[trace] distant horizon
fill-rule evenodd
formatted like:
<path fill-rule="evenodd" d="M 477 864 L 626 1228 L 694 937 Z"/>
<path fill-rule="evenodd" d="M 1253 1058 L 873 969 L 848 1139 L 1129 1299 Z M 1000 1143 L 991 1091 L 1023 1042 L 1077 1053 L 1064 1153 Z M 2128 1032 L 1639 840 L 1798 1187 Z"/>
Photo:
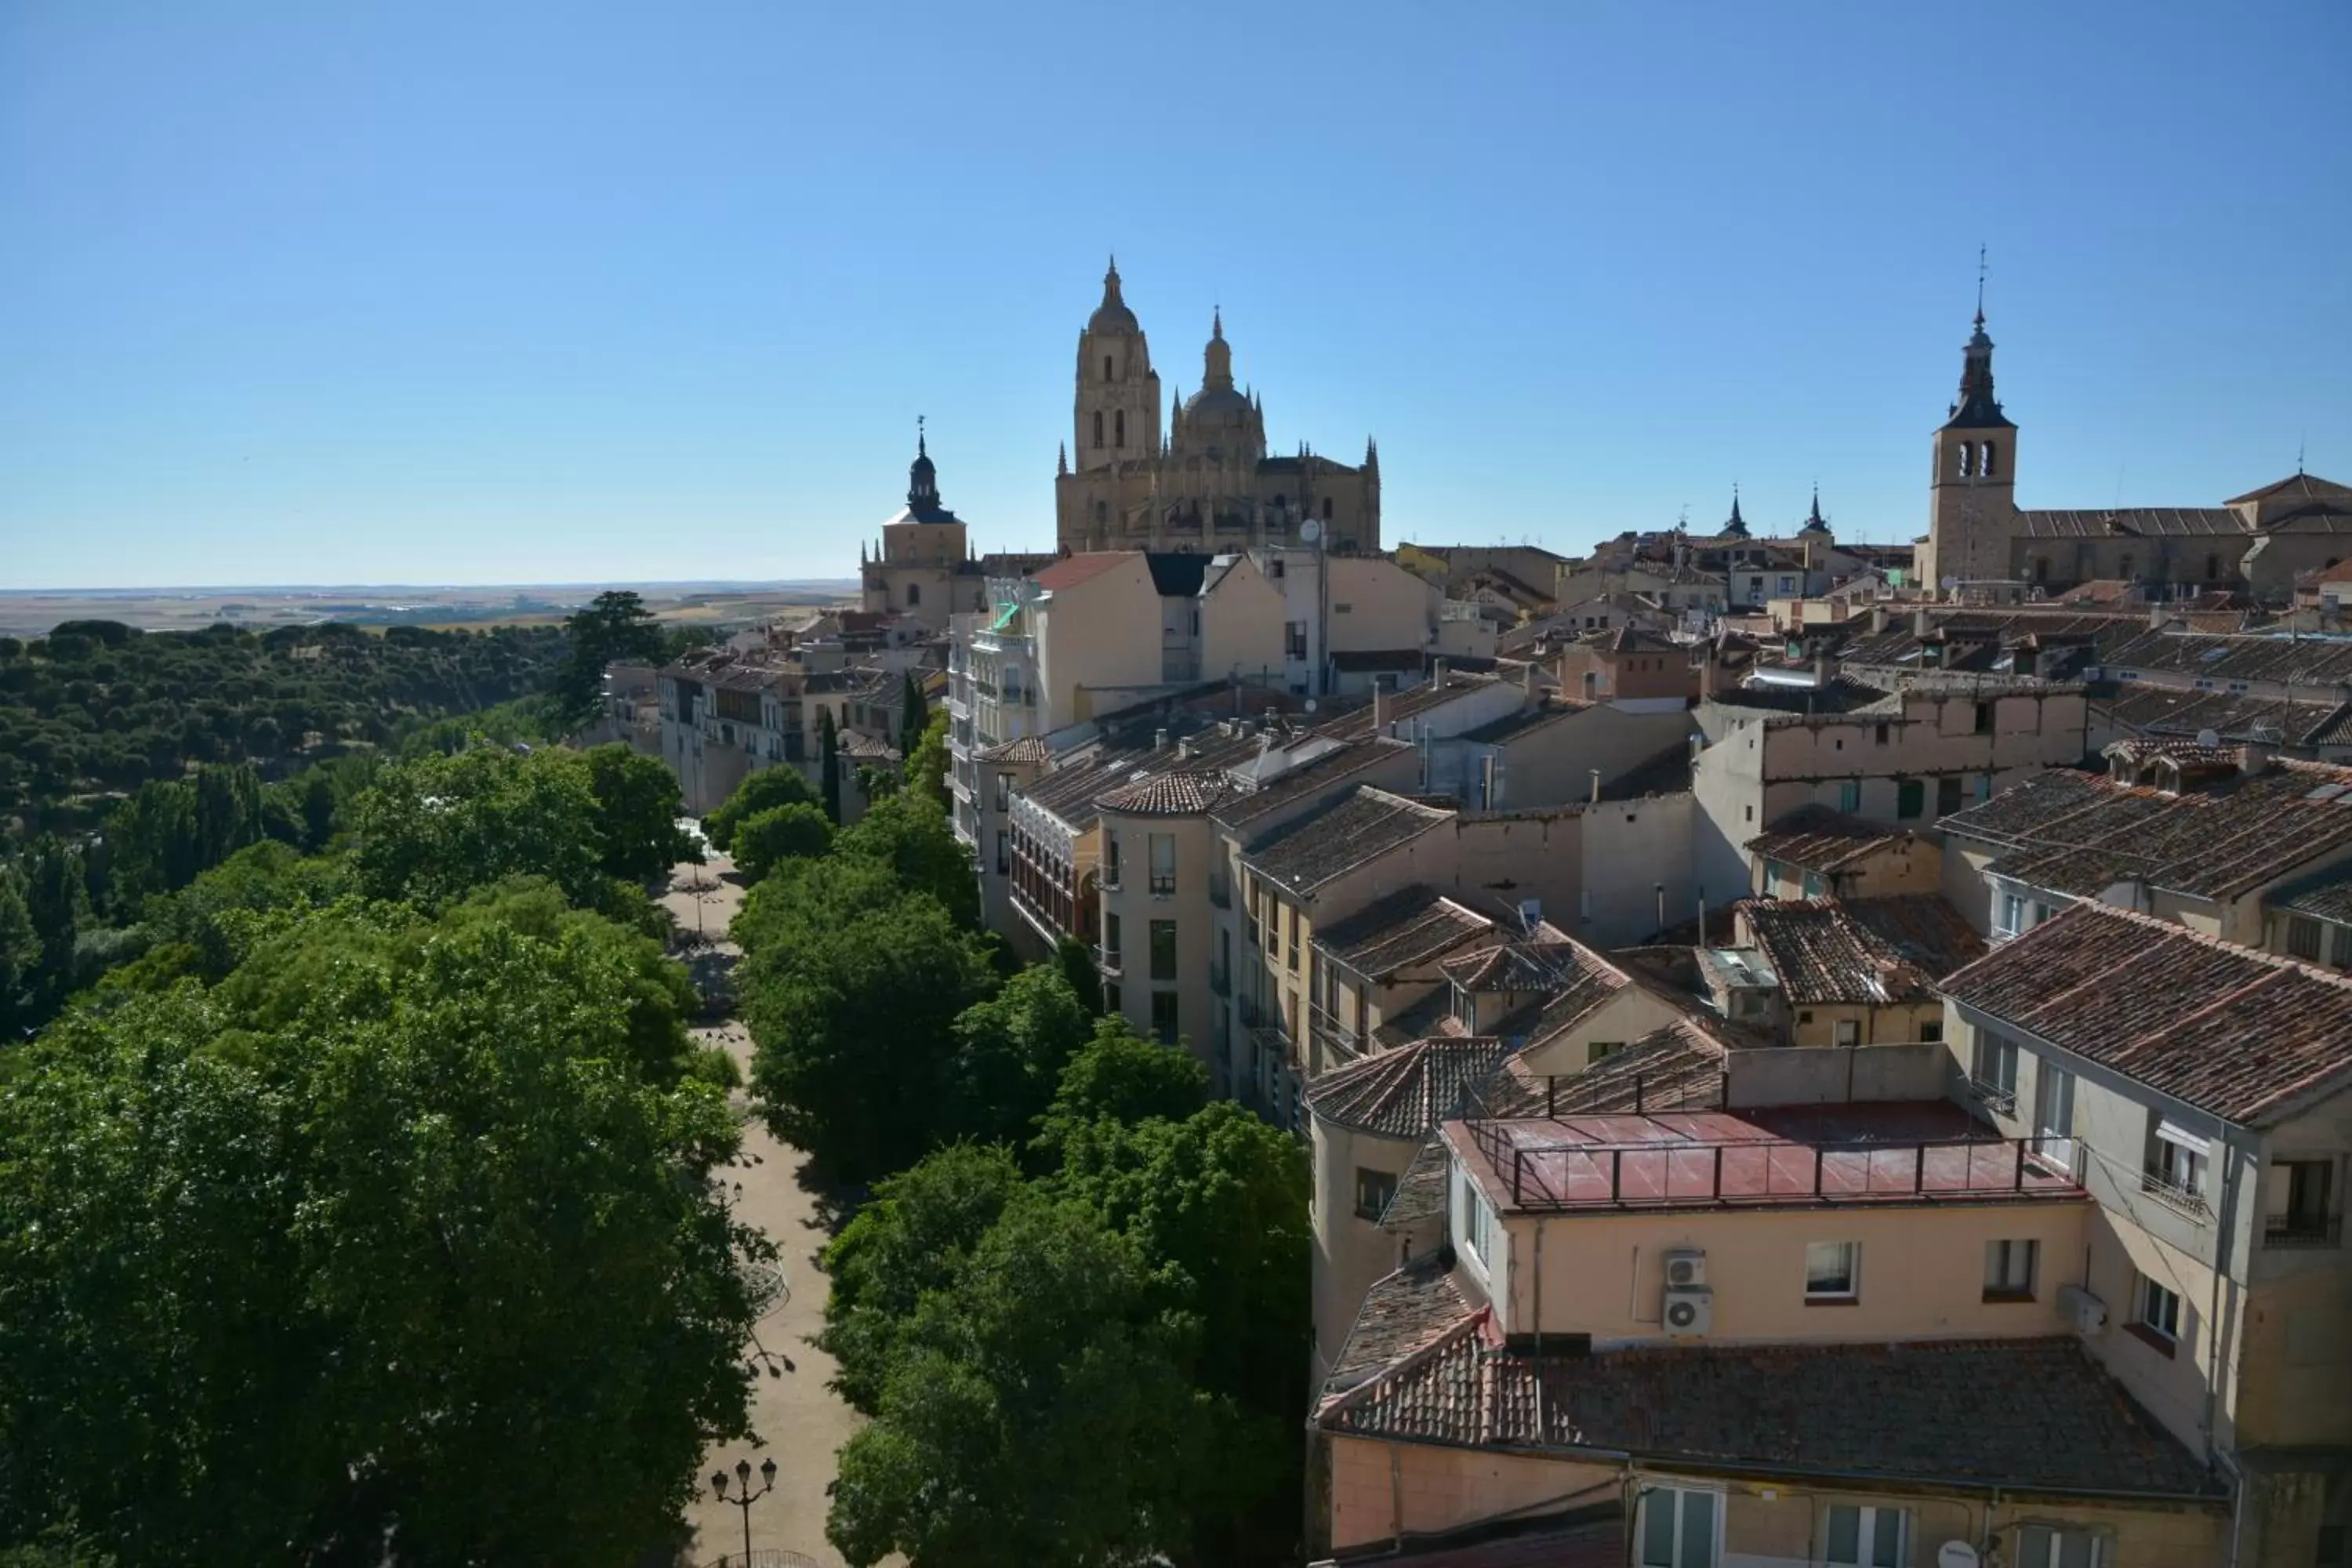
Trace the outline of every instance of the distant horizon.
<path fill-rule="evenodd" d="M 83 584 L 49 587 L 0 588 L 0 598 L 207 596 L 238 593 L 276 595 L 415 592 L 517 592 L 533 590 L 558 592 L 623 590 L 641 588 L 686 589 L 858 588 L 861 581 L 855 577 L 806 577 L 803 578 L 689 579 L 595 579 L 572 582 L 455 582 L 173 584 L 106 586 Z"/>

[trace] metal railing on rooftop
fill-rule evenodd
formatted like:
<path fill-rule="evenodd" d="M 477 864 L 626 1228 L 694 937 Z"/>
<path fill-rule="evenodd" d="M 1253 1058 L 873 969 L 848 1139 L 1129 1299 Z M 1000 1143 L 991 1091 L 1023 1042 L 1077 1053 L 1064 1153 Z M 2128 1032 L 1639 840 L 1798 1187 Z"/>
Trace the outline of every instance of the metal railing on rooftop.
<path fill-rule="evenodd" d="M 2154 1197 L 2188 1216 L 2201 1220 L 2210 1215 L 2210 1206 L 2205 1197 L 2192 1188 L 2175 1182 L 2155 1170 L 2143 1171 L 2141 1188 L 2144 1194 Z"/>
<path fill-rule="evenodd" d="M 2341 1245 L 2343 1223 L 2342 1215 L 2315 1217 L 2273 1215 L 2267 1217 L 2263 1238 L 2264 1247 L 2273 1248 L 2304 1248 L 2332 1247 Z"/>
<path fill-rule="evenodd" d="M 1857 1204 L 2011 1195 L 2072 1194 L 2079 1190 L 2072 1174 L 2053 1173 L 2032 1152 L 2032 1139 L 1961 1139 L 1809 1144 L 1771 1141 L 1606 1144 L 1519 1144 L 1504 1124 L 1473 1121 L 1468 1126 L 1474 1143 L 1508 1190 L 1513 1207 L 1527 1210 L 1618 1209 L 1802 1203 Z"/>

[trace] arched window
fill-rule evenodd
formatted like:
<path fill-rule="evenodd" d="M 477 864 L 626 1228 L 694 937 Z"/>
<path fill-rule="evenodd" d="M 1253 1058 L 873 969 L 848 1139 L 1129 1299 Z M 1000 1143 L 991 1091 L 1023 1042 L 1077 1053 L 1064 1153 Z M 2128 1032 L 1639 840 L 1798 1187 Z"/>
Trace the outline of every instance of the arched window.
<path fill-rule="evenodd" d="M 1124 409 L 1115 412 L 1115 445 L 1123 449 L 1126 443 Z"/>
<path fill-rule="evenodd" d="M 1958 446 L 1958 476 L 1963 478 L 1971 477 L 1973 472 L 1974 445 L 1964 441 Z"/>
<path fill-rule="evenodd" d="M 1328 496 L 1322 500 L 1322 520 L 1328 521 L 1333 518 L 1334 507 L 1333 499 Z"/>
<path fill-rule="evenodd" d="M 1106 354 L 1103 361 L 1103 379 L 1107 382 L 1113 380 L 1113 356 Z"/>
<path fill-rule="evenodd" d="M 1982 445 L 1979 461 L 1979 472 L 1981 477 L 1990 478 L 1995 476 L 1995 450 L 1994 444 L 1989 441 Z"/>
<path fill-rule="evenodd" d="M 910 582 L 907 586 L 906 594 L 908 605 L 911 608 L 920 605 L 920 594 L 919 585 Z"/>
<path fill-rule="evenodd" d="M 1098 410 L 1094 414 L 1093 427 L 1094 446 L 1097 448 L 1104 447 L 1104 421 L 1102 412 Z"/>

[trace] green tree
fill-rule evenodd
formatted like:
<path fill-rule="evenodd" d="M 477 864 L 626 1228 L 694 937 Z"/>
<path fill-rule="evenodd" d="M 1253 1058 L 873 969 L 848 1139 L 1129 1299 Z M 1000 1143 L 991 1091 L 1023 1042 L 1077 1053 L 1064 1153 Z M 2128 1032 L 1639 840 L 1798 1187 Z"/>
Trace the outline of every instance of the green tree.
<path fill-rule="evenodd" d="M 1053 1100 L 1066 1066 L 1093 1036 L 1094 1021 L 1057 968 L 1041 963 L 1016 973 L 1000 992 L 966 1008 L 954 1024 L 956 1047 L 946 1075 L 947 1130 L 952 1134 L 1003 1142 L 1024 1142 Z"/>
<path fill-rule="evenodd" d="M 0 1050 L 4 1050 L 37 1022 L 32 989 L 41 968 L 41 944 L 13 868 L 0 864 Z"/>
<path fill-rule="evenodd" d="M 614 743 L 588 749 L 582 756 L 597 809 L 597 827 L 602 847 L 601 868 L 607 876 L 643 885 L 653 881 L 689 857 L 690 839 L 680 825 L 681 790 L 677 775 L 664 760 L 640 754 L 625 744 Z"/>
<path fill-rule="evenodd" d="M 29 987 L 32 1016 L 25 1021 L 36 1024 L 54 1014 L 75 987 L 77 939 L 91 916 L 81 855 L 53 835 L 36 839 L 24 858 L 22 895 L 34 936 L 37 962 Z"/>
<path fill-rule="evenodd" d="M 988 992 L 993 978 L 984 946 L 927 897 L 909 896 L 822 927 L 803 921 L 791 945 L 748 947 L 740 985 L 753 1041 L 752 1089 L 775 1135 L 806 1152 L 837 1180 L 865 1183 L 910 1165 L 934 1144 L 944 1112 L 941 1091 L 958 1014 Z"/>
<path fill-rule="evenodd" d="M 1194 1395 L 1179 1371 L 1191 1328 L 1155 1310 L 1148 1264 L 1131 1243 L 1083 1205 L 1058 1204 L 1031 1188 L 1012 1204 L 975 1246 L 950 1289 L 925 1293 L 910 1316 L 885 1381 L 875 1419 L 842 1447 L 826 1535 L 852 1563 L 869 1564 L 896 1551 L 917 1568 L 1011 1568 L 1147 1562 L 1187 1544 L 1179 1489 L 1201 1447 Z"/>
<path fill-rule="evenodd" d="M 1073 1134 L 1104 1120 L 1121 1125 L 1154 1119 L 1181 1121 L 1208 1104 L 1209 1077 L 1203 1066 L 1188 1052 L 1139 1037 L 1120 1016 L 1097 1019 L 1091 1039 L 1068 1060 L 1040 1126 L 1040 1147 L 1057 1152 Z"/>
<path fill-rule="evenodd" d="M 837 729 L 830 708 L 820 709 L 819 731 L 819 760 L 823 805 L 828 817 L 837 825 L 843 821 L 842 783 L 840 770 L 840 752 Z"/>
<path fill-rule="evenodd" d="M 911 758 L 921 739 L 926 724 L 926 707 L 919 684 L 913 670 L 902 671 L 902 684 L 899 700 L 899 721 L 896 742 L 903 760 Z"/>
<path fill-rule="evenodd" d="M 1088 1014 L 1101 1015 L 1104 1002 L 1100 973 L 1091 950 L 1075 937 L 1065 935 L 1056 942 L 1053 960 Z"/>
<path fill-rule="evenodd" d="M 730 851 L 737 826 L 751 816 L 785 805 L 814 803 L 817 797 L 801 774 L 790 766 L 769 766 L 747 775 L 727 800 L 705 818 L 705 834 L 715 847 Z"/>
<path fill-rule="evenodd" d="M 0 1096 L 0 1540 L 76 1518 L 126 1564 L 375 1562 L 393 1538 L 404 1561 L 631 1563 L 672 1528 L 708 1443 L 744 1433 L 747 1398 L 738 1354 L 752 1312 L 733 1260 L 763 1244 L 732 1224 L 707 1174 L 736 1144 L 721 1094 L 696 1082 L 663 1089 L 633 1067 L 633 972 L 610 948 L 457 915 L 429 940 L 389 943 L 342 919 L 305 927 L 301 993 L 182 990 L 76 1015 L 34 1047 L 40 1060 Z M 562 1487 L 518 1486 L 515 1464 L 568 1478 Z"/>
<path fill-rule="evenodd" d="M 903 791 L 882 796 L 836 842 L 840 856 L 869 858 L 889 865 L 908 890 L 926 894 L 940 903 L 961 925 L 976 930 L 981 922 L 977 876 L 970 851 L 955 836 L 943 809 L 930 800 Z"/>
<path fill-rule="evenodd" d="M 947 781 L 951 760 L 948 738 L 949 715 L 944 708 L 933 711 L 915 744 L 906 752 L 905 773 L 908 791 L 927 798 L 944 811 L 949 809 L 950 795 Z"/>
<path fill-rule="evenodd" d="M 757 883 L 780 863 L 795 858 L 814 858 L 824 856 L 832 847 L 835 829 L 821 807 L 804 802 L 767 809 L 742 821 L 733 832 L 734 855 L 738 867 L 748 881 Z"/>
<path fill-rule="evenodd" d="M 287 844 L 269 839 L 240 850 L 178 892 L 147 901 L 138 933 L 144 949 L 131 962 L 103 977 L 100 984 L 110 990 L 163 990 L 185 975 L 214 984 L 223 979 L 259 943 L 335 902 L 352 888 L 348 868 L 339 859 L 303 857 Z"/>
<path fill-rule="evenodd" d="M 568 718 L 577 723 L 593 716 L 602 700 L 604 678 L 608 665 L 623 658 L 653 664 L 663 657 L 666 643 L 657 621 L 644 606 L 640 595 L 625 591 L 606 591 L 564 621 L 567 654 L 553 683 L 553 692 Z"/>
<path fill-rule="evenodd" d="M 1024 1185 L 1020 1169 L 1009 1151 L 993 1145 L 951 1144 L 932 1152 L 908 1170 L 877 1183 L 873 1201 L 866 1205 L 825 1249 L 821 1263 L 830 1284 L 818 1345 L 835 1357 L 838 1369 L 833 1385 L 856 1410 L 875 1415 L 901 1337 L 924 1293 L 952 1287 L 966 1257 Z"/>
<path fill-rule="evenodd" d="M 546 876 L 576 903 L 595 904 L 604 899 L 601 808 L 577 754 L 551 752 L 520 755 L 499 747 L 480 747 L 450 757 L 430 755 L 386 767 L 352 807 L 353 868 L 360 889 L 370 897 L 434 905 L 515 875 Z"/>

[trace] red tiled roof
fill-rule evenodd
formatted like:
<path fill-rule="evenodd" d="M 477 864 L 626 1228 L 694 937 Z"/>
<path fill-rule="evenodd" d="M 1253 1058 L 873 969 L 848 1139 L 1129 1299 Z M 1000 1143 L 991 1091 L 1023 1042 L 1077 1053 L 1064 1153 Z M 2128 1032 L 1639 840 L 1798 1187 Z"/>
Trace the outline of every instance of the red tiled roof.
<path fill-rule="evenodd" d="M 1050 591 L 1065 589 L 1078 584 L 1115 567 L 1140 558 L 1140 552 L 1098 552 L 1075 554 L 1063 558 L 1034 574 L 1033 581 L 1039 586 Z"/>
<path fill-rule="evenodd" d="M 1399 1139 L 1422 1139 L 1441 1121 L 1462 1113 L 1465 1096 L 1501 1065 L 1506 1050 L 1499 1039 L 1484 1037 L 1429 1037 L 1395 1049 L 1380 1051 L 1318 1075 L 1306 1087 L 1307 1106 L 1319 1118 L 1358 1131 Z"/>
<path fill-rule="evenodd" d="M 2039 1493 L 2126 1494 L 2223 1502 L 2227 1494 L 2210 1471 L 2158 1425 L 2073 1337 L 1643 1348 L 1541 1358 L 1496 1346 L 1487 1312 L 1478 1309 L 1372 1379 L 1322 1401 L 1314 1419 L 1324 1432 L 1459 1447 L 1605 1450 L 1656 1464 L 1736 1465 L 1749 1472 L 2024 1489 Z"/>
<path fill-rule="evenodd" d="M 1033 734 L 1015 738 L 981 751 L 976 754 L 979 760 L 991 762 L 1043 763 L 1050 760 L 1054 752 L 1044 736 Z"/>
<path fill-rule="evenodd" d="M 1793 1005 L 1871 1005 L 1926 997 L 1931 984 L 1984 952 L 1983 941 L 1940 894 L 1915 894 L 1848 900 L 1748 900 L 1738 910 Z"/>
<path fill-rule="evenodd" d="M 1963 1005 L 2230 1121 L 2255 1127 L 2278 1120 L 2314 1096 L 2352 1083 L 2352 980 L 2221 941 L 2151 917 L 2094 903 L 2078 904 L 1947 978 L 1942 989 Z"/>
<path fill-rule="evenodd" d="M 1786 815 L 1744 846 L 1754 855 L 1819 873 L 1832 874 L 1847 869 L 1878 850 L 1917 839 L 1909 830 L 1893 828 L 1818 805 L 1807 805 Z"/>
<path fill-rule="evenodd" d="M 1098 796 L 1096 804 L 1100 810 L 1143 816 L 1180 816 L 1204 813 L 1233 789 L 1231 783 L 1222 772 L 1181 771 L 1156 774 L 1117 787 Z"/>
<path fill-rule="evenodd" d="M 1514 1056 L 1483 1095 L 1487 1114 L 1501 1117 L 1643 1114 L 1720 1108 L 1723 1100 L 1726 1044 L 1696 1020 L 1684 1019 L 1656 1029 L 1577 1073 L 1546 1076 L 1531 1071 L 1523 1054 Z"/>
<path fill-rule="evenodd" d="M 1313 944 L 1332 961 L 1376 980 L 1400 969 L 1435 957 L 1493 928 L 1494 922 L 1427 885 L 1414 885 L 1377 900 L 1355 914 L 1318 928 Z"/>

